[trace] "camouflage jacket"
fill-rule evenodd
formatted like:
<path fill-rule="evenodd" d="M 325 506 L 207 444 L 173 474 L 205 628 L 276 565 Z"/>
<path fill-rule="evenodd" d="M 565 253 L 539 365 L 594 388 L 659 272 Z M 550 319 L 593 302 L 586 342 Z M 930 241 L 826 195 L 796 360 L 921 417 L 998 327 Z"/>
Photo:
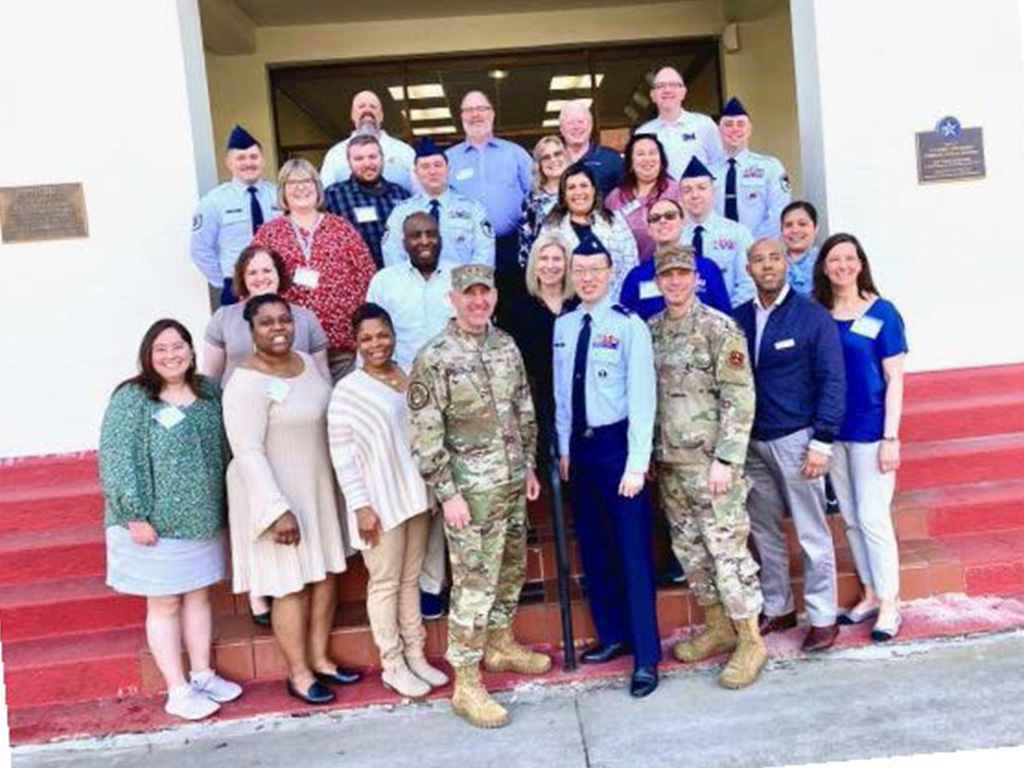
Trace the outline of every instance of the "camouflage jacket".
<path fill-rule="evenodd" d="M 667 310 L 650 319 L 657 375 L 658 399 L 655 435 L 655 459 L 664 462 L 692 462 L 698 458 L 709 459 L 715 457 L 734 465 L 744 464 L 755 411 L 755 390 L 744 333 L 731 318 L 703 304 L 696 297 L 684 316 L 677 319 L 669 318 Z"/>
<path fill-rule="evenodd" d="M 537 435 L 537 423 L 522 357 L 511 336 L 491 326 L 483 336 L 461 330 L 453 318 L 444 331 L 425 345 L 415 359 L 407 396 L 412 429 L 411 442 L 413 456 L 424 479 L 443 503 L 459 493 L 485 490 L 500 484 L 524 481 L 526 468 L 534 466 Z"/>

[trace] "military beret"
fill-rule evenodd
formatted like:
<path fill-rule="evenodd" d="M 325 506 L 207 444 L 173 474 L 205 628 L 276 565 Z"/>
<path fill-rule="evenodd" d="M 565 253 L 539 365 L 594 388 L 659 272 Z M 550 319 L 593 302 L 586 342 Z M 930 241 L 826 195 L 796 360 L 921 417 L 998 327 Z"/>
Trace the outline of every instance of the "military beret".
<path fill-rule="evenodd" d="M 453 268 L 451 272 L 451 284 L 454 291 L 463 292 L 473 285 L 481 284 L 491 288 L 495 288 L 494 271 L 491 267 L 481 264 L 464 264 Z"/>

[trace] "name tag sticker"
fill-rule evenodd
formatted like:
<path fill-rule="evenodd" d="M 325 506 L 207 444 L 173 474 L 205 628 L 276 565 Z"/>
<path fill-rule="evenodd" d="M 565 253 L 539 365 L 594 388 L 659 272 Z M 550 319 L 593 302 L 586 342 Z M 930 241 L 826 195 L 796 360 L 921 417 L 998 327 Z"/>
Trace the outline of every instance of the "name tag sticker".
<path fill-rule="evenodd" d="M 463 168 L 458 171 L 455 176 L 456 180 L 461 181 L 467 180 L 473 178 L 474 174 L 474 168 Z"/>
<path fill-rule="evenodd" d="M 153 418 L 163 427 L 169 430 L 184 420 L 185 416 L 181 409 L 176 406 L 169 405 L 163 408 L 155 414 Z"/>
<path fill-rule="evenodd" d="M 621 208 L 621 214 L 625 216 L 630 214 L 635 211 L 639 209 L 641 205 L 641 201 L 635 198 L 624 204 Z"/>
<path fill-rule="evenodd" d="M 856 334 L 860 335 L 873 340 L 876 339 L 883 326 L 883 321 L 876 318 L 865 316 L 861 316 L 851 325 L 851 331 Z"/>
<path fill-rule="evenodd" d="M 298 285 L 310 289 L 315 289 L 319 281 L 319 272 L 315 269 L 307 267 L 298 267 L 295 272 L 293 282 Z"/>
<path fill-rule="evenodd" d="M 652 280 L 641 282 L 639 288 L 639 295 L 640 299 L 647 299 L 658 298 L 662 296 L 662 294 L 656 282 Z"/>
<path fill-rule="evenodd" d="M 377 211 L 374 206 L 362 206 L 354 209 L 355 218 L 357 223 L 364 223 L 375 222 L 379 220 Z"/>
<path fill-rule="evenodd" d="M 282 403 L 290 392 L 290 386 L 284 381 L 275 377 L 267 384 L 267 391 L 268 397 L 276 403 Z"/>
<path fill-rule="evenodd" d="M 776 350 L 782 350 L 791 348 L 795 347 L 795 339 L 791 338 L 787 339 L 778 341 L 773 345 Z"/>

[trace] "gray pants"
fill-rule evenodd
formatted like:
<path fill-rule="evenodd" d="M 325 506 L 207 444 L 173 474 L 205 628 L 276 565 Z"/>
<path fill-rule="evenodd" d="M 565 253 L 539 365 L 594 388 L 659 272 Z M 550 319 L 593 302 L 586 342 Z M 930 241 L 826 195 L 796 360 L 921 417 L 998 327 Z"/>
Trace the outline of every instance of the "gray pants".
<path fill-rule="evenodd" d="M 747 500 L 753 538 L 761 557 L 761 580 L 767 616 L 780 616 L 795 610 L 790 580 L 788 547 L 782 525 L 785 510 L 791 515 L 803 555 L 804 597 L 809 621 L 814 627 L 835 624 L 837 595 L 834 545 L 825 515 L 826 506 L 823 478 L 807 479 L 800 470 L 813 431 L 808 428 L 771 441 L 751 440 L 745 471 L 753 484 Z"/>

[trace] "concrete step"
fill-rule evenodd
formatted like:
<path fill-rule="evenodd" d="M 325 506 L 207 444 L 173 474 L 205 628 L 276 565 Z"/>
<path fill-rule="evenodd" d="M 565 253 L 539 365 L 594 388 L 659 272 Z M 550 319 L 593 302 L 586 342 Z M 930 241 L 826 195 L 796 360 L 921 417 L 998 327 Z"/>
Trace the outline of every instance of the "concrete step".
<path fill-rule="evenodd" d="M 929 441 L 905 445 L 903 449 L 902 464 L 897 476 L 897 488 L 902 491 L 951 485 L 1020 479 L 1024 466 L 1024 433 L 1007 434 L 951 440 Z"/>
<path fill-rule="evenodd" d="M 951 439 L 1018 432 L 1024 432 L 1024 387 L 1017 391 L 946 398 L 908 401 L 905 406 L 900 432 L 904 443 Z"/>
<path fill-rule="evenodd" d="M 926 372 L 916 372 L 906 376 L 905 401 L 909 402 L 926 399 L 947 399 L 961 397 L 969 397 L 986 394 L 1021 392 L 1024 388 L 1024 364 L 993 366 Z"/>
<path fill-rule="evenodd" d="M 103 518 L 103 499 L 98 480 L 94 478 L 64 480 L 50 485 L 0 485 L 0 535 L 37 530 L 56 530 L 68 528 L 78 528 L 92 525 L 101 526 Z"/>

